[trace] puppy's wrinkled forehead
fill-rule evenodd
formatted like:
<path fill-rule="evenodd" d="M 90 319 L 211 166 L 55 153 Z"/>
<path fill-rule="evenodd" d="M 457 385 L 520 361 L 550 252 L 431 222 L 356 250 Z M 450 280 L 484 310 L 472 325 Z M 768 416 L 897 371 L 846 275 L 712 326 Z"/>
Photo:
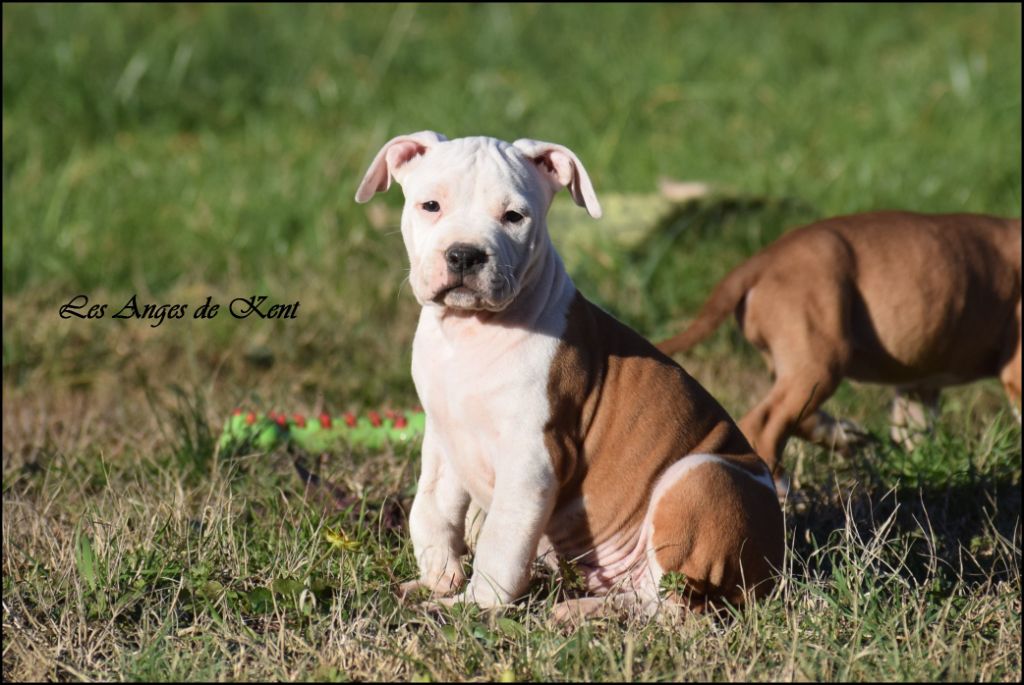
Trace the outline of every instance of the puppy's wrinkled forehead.
<path fill-rule="evenodd" d="M 468 137 L 440 143 L 410 162 L 404 186 L 407 194 L 413 202 L 439 198 L 427 198 L 431 193 L 444 195 L 444 199 L 457 202 L 471 199 L 506 202 L 521 198 L 532 204 L 544 202 L 546 188 L 534 165 L 521 151 L 509 143 L 489 137 Z"/>

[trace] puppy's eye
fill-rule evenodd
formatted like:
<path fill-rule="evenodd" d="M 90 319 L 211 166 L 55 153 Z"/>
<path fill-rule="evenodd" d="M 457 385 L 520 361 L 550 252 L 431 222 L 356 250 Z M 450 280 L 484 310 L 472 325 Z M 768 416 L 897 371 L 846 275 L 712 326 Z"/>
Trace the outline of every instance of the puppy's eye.
<path fill-rule="evenodd" d="M 503 217 L 503 221 L 511 223 L 518 223 L 524 218 L 522 214 L 514 211 L 507 211 Z"/>
<path fill-rule="evenodd" d="M 428 212 L 436 212 L 440 211 L 440 204 L 436 201 L 429 201 L 422 203 L 421 207 Z"/>

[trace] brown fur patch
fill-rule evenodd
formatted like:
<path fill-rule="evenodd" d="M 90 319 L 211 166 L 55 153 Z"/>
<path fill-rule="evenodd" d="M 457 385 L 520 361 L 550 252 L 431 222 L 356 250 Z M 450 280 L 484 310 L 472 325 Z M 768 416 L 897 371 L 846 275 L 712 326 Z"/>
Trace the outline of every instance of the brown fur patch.
<path fill-rule="evenodd" d="M 784 539 L 782 515 L 774 492 L 734 469 L 715 463 L 707 463 L 686 474 L 663 495 L 654 513 L 652 543 L 658 563 L 664 569 L 680 572 L 686 577 L 686 590 L 680 598 L 691 605 L 723 599 L 735 604 L 743 603 L 745 588 L 760 597 L 771 589 L 774 570 L 781 568 Z"/>
<path fill-rule="evenodd" d="M 557 553 L 586 562 L 588 551 L 605 542 L 638 533 L 648 509 L 655 484 L 669 466 L 691 454 L 714 454 L 757 477 L 766 473 L 764 465 L 725 411 L 703 387 L 647 340 L 577 294 L 569 312 L 566 332 L 552 364 L 549 380 L 550 419 L 545 429 L 545 438 L 561 488 L 553 515 L 559 526 L 546 532 Z M 727 519 L 757 517 L 763 507 L 782 518 L 773 492 L 737 471 L 736 475 L 770 496 L 746 500 L 746 486 L 723 506 L 744 509 L 755 503 L 758 511 L 724 512 L 714 503 L 710 515 L 724 514 Z M 771 540 L 781 556 L 781 524 Z M 705 533 L 690 526 L 695 536 Z M 717 534 L 717 527 L 706 532 Z"/>

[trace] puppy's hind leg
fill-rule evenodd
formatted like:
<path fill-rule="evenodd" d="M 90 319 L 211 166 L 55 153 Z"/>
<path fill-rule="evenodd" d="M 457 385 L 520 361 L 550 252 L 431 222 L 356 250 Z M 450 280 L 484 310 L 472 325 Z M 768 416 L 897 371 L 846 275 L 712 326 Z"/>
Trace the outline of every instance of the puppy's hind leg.
<path fill-rule="evenodd" d="M 562 626 L 577 625 L 590 618 L 602 618 L 623 619 L 635 614 L 640 613 L 647 615 L 651 614 L 656 606 L 643 602 L 634 592 L 621 592 L 604 596 L 591 596 L 568 599 L 558 603 L 552 608 L 551 620 L 554 624 Z"/>
<path fill-rule="evenodd" d="M 656 593 L 662 590 L 669 602 L 688 612 L 700 612 L 728 603 L 735 606 L 768 593 L 774 585 L 783 559 L 785 526 L 774 488 L 762 464 L 754 460 L 747 464 L 729 463 L 713 455 L 691 455 L 667 470 L 652 496 L 648 564 L 657 579 Z M 657 602 L 650 602 L 651 608 L 657 608 Z"/>

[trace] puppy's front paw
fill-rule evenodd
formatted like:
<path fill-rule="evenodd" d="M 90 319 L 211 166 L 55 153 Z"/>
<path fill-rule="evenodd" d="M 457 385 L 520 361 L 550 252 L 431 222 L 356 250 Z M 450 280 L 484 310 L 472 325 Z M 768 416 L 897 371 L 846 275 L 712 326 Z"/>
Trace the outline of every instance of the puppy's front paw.
<path fill-rule="evenodd" d="M 427 608 L 431 610 L 447 609 L 457 605 L 475 605 L 482 609 L 494 609 L 503 607 L 509 604 L 504 598 L 490 588 L 474 587 L 472 580 L 466 590 L 454 596 L 437 599 L 428 604 Z"/>
<path fill-rule="evenodd" d="M 465 582 L 465 576 L 461 569 L 452 569 L 443 573 L 433 575 L 434 580 L 429 580 L 427 575 L 417 579 L 403 583 L 399 587 L 398 594 L 400 599 L 406 600 L 412 595 L 422 590 L 429 592 L 431 597 L 442 597 L 452 594 Z"/>
<path fill-rule="evenodd" d="M 466 593 L 463 592 L 456 595 L 441 598 L 428 602 L 423 605 L 427 611 L 436 612 L 447 610 L 457 605 L 465 605 L 472 604 L 471 600 L 467 598 Z"/>

